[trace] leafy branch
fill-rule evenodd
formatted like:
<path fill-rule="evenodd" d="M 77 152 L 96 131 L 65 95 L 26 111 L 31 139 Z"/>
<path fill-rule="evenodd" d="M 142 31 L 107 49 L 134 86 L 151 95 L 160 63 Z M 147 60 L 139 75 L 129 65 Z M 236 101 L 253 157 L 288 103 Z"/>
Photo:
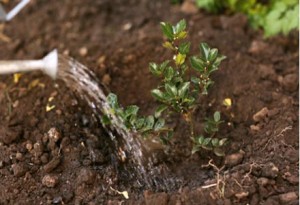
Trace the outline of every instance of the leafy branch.
<path fill-rule="evenodd" d="M 127 129 L 141 133 L 142 136 L 146 137 L 150 135 L 159 136 L 163 143 L 168 143 L 173 135 L 173 130 L 165 125 L 165 118 L 169 116 L 169 113 L 177 113 L 181 115 L 183 120 L 190 126 L 190 137 L 194 145 L 193 152 L 199 151 L 200 148 L 211 149 L 218 155 L 224 155 L 219 149 L 226 144 L 226 138 L 220 139 L 214 136 L 218 129 L 218 127 L 221 122 L 219 112 L 214 112 L 214 119 L 205 118 L 205 132 L 208 137 L 204 137 L 204 135 L 196 135 L 194 129 L 194 113 L 199 105 L 199 100 L 200 96 L 207 95 L 209 87 L 213 84 L 211 77 L 212 73 L 218 70 L 221 61 L 225 59 L 225 56 L 219 54 L 218 49 L 209 47 L 207 43 L 200 43 L 199 48 L 200 54 L 193 56 L 189 55 L 191 43 L 185 40 L 188 34 L 186 30 L 186 20 L 181 20 L 175 26 L 163 21 L 160 25 L 166 40 L 162 45 L 173 53 L 173 59 L 158 63 L 151 62 L 149 65 L 150 72 L 155 76 L 161 79 L 160 83 L 155 89 L 151 90 L 152 96 L 158 101 L 159 105 L 155 110 L 154 114 L 146 117 L 142 117 L 138 115 L 139 107 L 133 105 L 123 108 L 119 106 L 116 95 L 111 93 L 108 97 L 108 102 L 112 109 L 110 114 L 115 114 L 123 120 L 124 124 Z M 104 116 L 102 121 L 109 124 L 109 116 Z"/>

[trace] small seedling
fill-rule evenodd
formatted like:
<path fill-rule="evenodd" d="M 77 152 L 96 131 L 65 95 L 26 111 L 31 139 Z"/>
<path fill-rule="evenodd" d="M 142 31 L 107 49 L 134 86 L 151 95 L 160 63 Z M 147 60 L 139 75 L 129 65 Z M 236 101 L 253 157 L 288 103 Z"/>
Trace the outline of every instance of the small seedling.
<path fill-rule="evenodd" d="M 123 108 L 118 104 L 117 96 L 112 93 L 108 95 L 108 102 L 111 108 L 111 113 L 120 117 L 123 121 L 125 127 L 130 130 L 138 132 L 145 137 L 150 135 L 159 137 L 163 144 L 167 144 L 173 135 L 173 129 L 169 128 L 165 125 L 165 119 L 175 113 L 179 114 L 184 121 L 190 126 L 190 138 L 194 144 L 193 153 L 200 150 L 201 148 L 213 150 L 218 155 L 224 155 L 220 148 L 225 146 L 226 138 L 220 139 L 215 137 L 215 133 L 218 131 L 218 127 L 221 122 L 221 117 L 219 112 L 215 112 L 212 119 L 209 118 L 205 119 L 205 134 L 200 135 L 195 133 L 194 126 L 194 119 L 195 111 L 199 105 L 199 98 L 204 95 L 208 95 L 208 89 L 213 83 L 210 75 L 218 69 L 221 62 L 226 57 L 219 54 L 218 49 L 209 47 L 205 42 L 199 45 L 200 54 L 193 56 L 189 55 L 191 43 L 186 41 L 187 33 L 185 20 L 181 20 L 175 25 L 163 22 L 161 24 L 161 28 L 166 40 L 163 44 L 164 47 L 173 52 L 173 59 L 158 63 L 151 62 L 149 65 L 150 72 L 155 76 L 161 79 L 160 83 L 155 89 L 151 90 L 151 94 L 159 104 L 153 115 L 142 117 L 138 115 L 139 107 L 133 105 Z M 107 115 L 102 118 L 103 123 L 109 123 L 111 118 Z"/>

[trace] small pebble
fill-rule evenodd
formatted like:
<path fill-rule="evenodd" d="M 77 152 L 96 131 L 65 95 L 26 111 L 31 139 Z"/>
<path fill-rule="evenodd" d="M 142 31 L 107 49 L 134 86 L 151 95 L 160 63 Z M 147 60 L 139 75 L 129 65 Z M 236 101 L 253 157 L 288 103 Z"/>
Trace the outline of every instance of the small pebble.
<path fill-rule="evenodd" d="M 259 131 L 261 129 L 259 125 L 251 125 L 250 128 L 252 131 Z"/>
<path fill-rule="evenodd" d="M 228 154 L 225 158 L 225 163 L 226 165 L 231 167 L 241 163 L 243 159 L 244 155 L 244 153 L 245 152 L 241 151 L 240 152 L 229 155 Z"/>
<path fill-rule="evenodd" d="M 59 131 L 55 128 L 51 128 L 48 132 L 49 139 L 55 142 L 56 142 L 61 139 L 61 135 Z"/>
<path fill-rule="evenodd" d="M 261 175 L 264 177 L 271 178 L 272 178 L 272 179 L 277 177 L 279 172 L 278 166 L 277 168 L 272 162 L 270 162 L 263 166 L 261 171 L 262 171 Z"/>
<path fill-rule="evenodd" d="M 36 142 L 33 146 L 33 150 L 32 151 L 35 157 L 39 157 L 43 154 L 43 150 L 44 150 L 42 142 Z"/>
<path fill-rule="evenodd" d="M 291 92 L 293 92 L 297 90 L 299 82 L 298 75 L 296 74 L 289 74 L 285 76 L 284 76 L 282 80 L 282 85 L 285 90 Z"/>
<path fill-rule="evenodd" d="M 132 27 L 133 26 L 132 23 L 127 23 L 123 25 L 123 30 L 126 31 L 130 30 Z"/>
<path fill-rule="evenodd" d="M 267 116 L 269 111 L 268 108 L 265 107 L 263 108 L 259 111 L 253 115 L 253 119 L 256 123 L 257 122 L 264 120 Z"/>
<path fill-rule="evenodd" d="M 85 57 L 88 53 L 88 49 L 85 47 L 83 47 L 79 49 L 79 52 L 80 56 Z"/>
<path fill-rule="evenodd" d="M 19 152 L 17 152 L 16 155 L 16 159 L 20 161 L 24 160 L 23 159 L 23 154 Z"/>
<path fill-rule="evenodd" d="M 184 1 L 181 7 L 181 11 L 184 13 L 189 14 L 196 14 L 198 12 L 198 8 L 196 6 L 194 2 L 190 1 Z"/>
<path fill-rule="evenodd" d="M 297 194 L 295 193 L 297 192 L 287 192 L 289 193 L 285 193 L 280 195 L 279 196 L 280 201 L 284 204 L 287 204 L 293 201 L 296 201 L 298 198 Z"/>
<path fill-rule="evenodd" d="M 42 180 L 42 184 L 47 187 L 51 188 L 55 187 L 58 183 L 58 176 L 54 175 L 48 175 L 50 174 L 46 175 L 45 175 Z"/>
<path fill-rule="evenodd" d="M 44 153 L 40 158 L 41 162 L 44 164 L 48 163 L 48 159 L 49 157 L 47 153 Z"/>
<path fill-rule="evenodd" d="M 235 196 L 237 198 L 240 200 L 249 196 L 249 192 L 238 192 L 240 193 L 236 193 Z"/>
<path fill-rule="evenodd" d="M 102 80 L 101 80 L 103 84 L 108 85 L 110 84 L 111 80 L 111 78 L 109 74 L 105 74 L 102 78 Z"/>
<path fill-rule="evenodd" d="M 276 74 L 272 65 L 261 65 L 263 64 L 259 65 L 258 70 L 258 75 L 263 79 L 276 80 Z"/>
<path fill-rule="evenodd" d="M 269 179 L 264 177 L 259 178 L 257 180 L 257 184 L 262 185 L 260 186 L 265 186 L 269 184 Z"/>
<path fill-rule="evenodd" d="M 27 169 L 24 164 L 19 163 L 17 164 L 12 164 L 12 167 L 11 165 L 14 175 L 14 176 L 19 177 L 23 176 L 26 172 L 27 170 Z"/>
<path fill-rule="evenodd" d="M 82 168 L 79 173 L 77 179 L 77 180 L 80 184 L 84 183 L 89 184 L 93 184 L 95 181 L 95 173 L 91 170 L 87 168 Z"/>
<path fill-rule="evenodd" d="M 268 48 L 268 44 L 262 41 L 259 41 L 256 40 L 252 41 L 252 42 L 248 51 L 249 53 L 254 54 L 258 54 L 267 49 Z"/>
<path fill-rule="evenodd" d="M 58 197 L 53 198 L 52 203 L 55 204 L 61 204 L 62 200 L 62 197 L 60 196 Z"/>
<path fill-rule="evenodd" d="M 290 149 L 288 149 L 284 154 L 285 160 L 286 158 L 289 162 L 294 163 L 299 162 L 299 154 L 298 150 Z"/>

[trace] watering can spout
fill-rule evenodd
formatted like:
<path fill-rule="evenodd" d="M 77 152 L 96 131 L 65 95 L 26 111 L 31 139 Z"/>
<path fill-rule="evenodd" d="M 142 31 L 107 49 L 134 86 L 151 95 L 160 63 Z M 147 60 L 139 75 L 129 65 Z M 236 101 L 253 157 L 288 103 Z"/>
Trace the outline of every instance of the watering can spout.
<path fill-rule="evenodd" d="M 55 79 L 57 74 L 58 66 L 58 54 L 56 49 L 55 49 L 42 59 L 40 60 L 26 60 L 6 61 L 0 61 L 0 75 L 3 74 L 9 74 L 19 72 L 26 72 L 30 71 L 41 70 L 42 71 L 53 79 Z"/>
<path fill-rule="evenodd" d="M 55 49 L 48 54 L 48 55 L 43 58 L 44 64 L 45 65 L 42 69 L 43 72 L 49 76 L 54 79 L 56 78 L 58 67 L 58 54 L 56 49 Z"/>

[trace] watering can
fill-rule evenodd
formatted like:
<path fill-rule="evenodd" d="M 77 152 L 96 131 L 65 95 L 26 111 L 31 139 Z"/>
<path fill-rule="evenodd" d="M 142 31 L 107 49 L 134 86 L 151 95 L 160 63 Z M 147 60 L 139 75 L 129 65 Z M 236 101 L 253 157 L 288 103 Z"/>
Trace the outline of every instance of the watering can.
<path fill-rule="evenodd" d="M 4 9 L 1 5 L 0 3 L 0 21 L 9 21 L 15 16 L 31 1 L 29 0 L 23 0 L 19 2 L 10 12 L 6 13 Z"/>
<path fill-rule="evenodd" d="M 4 61 L 0 61 L 0 75 L 5 74 L 10 74 L 20 72 L 25 72 L 39 70 L 43 72 L 49 76 L 53 79 L 55 79 L 57 74 L 58 66 L 58 54 L 56 48 L 42 59 L 38 60 L 22 60 Z"/>

